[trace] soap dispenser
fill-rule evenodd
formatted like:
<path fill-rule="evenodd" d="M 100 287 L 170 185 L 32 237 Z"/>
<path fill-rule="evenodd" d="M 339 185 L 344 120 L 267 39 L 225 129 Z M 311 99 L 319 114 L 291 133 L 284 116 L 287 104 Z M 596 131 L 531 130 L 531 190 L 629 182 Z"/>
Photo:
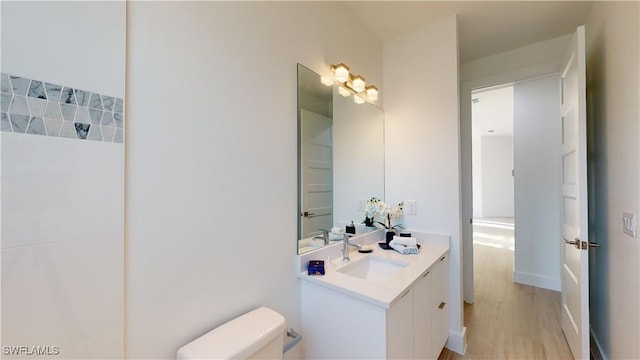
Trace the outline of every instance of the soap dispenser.
<path fill-rule="evenodd" d="M 351 234 L 356 234 L 356 230 L 353 220 L 350 225 L 346 225 L 346 227 L 345 232 Z"/>

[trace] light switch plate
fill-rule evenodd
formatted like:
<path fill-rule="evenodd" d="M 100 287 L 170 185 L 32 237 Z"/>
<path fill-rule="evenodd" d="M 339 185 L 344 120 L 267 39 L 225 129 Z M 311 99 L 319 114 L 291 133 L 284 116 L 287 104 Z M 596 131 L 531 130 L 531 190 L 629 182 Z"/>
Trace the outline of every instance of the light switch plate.
<path fill-rule="evenodd" d="M 414 200 L 408 200 L 404 203 L 404 207 L 408 215 L 416 215 L 417 211 L 416 206 L 416 201 Z"/>
<path fill-rule="evenodd" d="M 636 217 L 635 213 L 625 212 L 623 212 L 623 232 L 628 235 L 633 237 L 636 238 L 637 234 L 636 227 L 637 229 L 636 222 Z"/>
<path fill-rule="evenodd" d="M 359 200 L 358 205 L 358 210 L 363 211 L 365 210 L 366 205 L 367 201 L 365 200 Z"/>

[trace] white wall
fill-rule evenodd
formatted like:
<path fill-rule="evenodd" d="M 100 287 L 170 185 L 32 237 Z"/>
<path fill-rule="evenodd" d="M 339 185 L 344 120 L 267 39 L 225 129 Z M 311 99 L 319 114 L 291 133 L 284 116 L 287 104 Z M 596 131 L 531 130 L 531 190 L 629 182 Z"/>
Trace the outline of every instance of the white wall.
<path fill-rule="evenodd" d="M 591 311 L 591 330 L 605 359 L 640 359 L 640 312 L 638 306 L 640 302 L 640 256 L 638 239 L 622 233 L 622 212 L 640 213 L 640 179 L 638 171 L 640 145 L 638 138 L 640 127 L 640 81 L 639 29 L 640 7 L 638 2 L 596 2 L 586 22 L 587 48 L 587 85 L 590 163 L 589 175 L 590 189 L 590 240 L 599 242 L 601 246 L 590 255 Z"/>
<path fill-rule="evenodd" d="M 482 182 L 481 181 L 482 196 L 482 214 L 486 217 L 513 217 L 514 213 L 514 185 L 512 173 L 514 158 L 513 136 L 481 136 Z"/>
<path fill-rule="evenodd" d="M 571 34 L 494 55 L 463 64 L 460 68 L 461 76 L 460 94 L 462 100 L 460 106 L 461 175 L 462 220 L 464 245 L 464 301 L 473 303 L 473 255 L 472 226 L 468 220 L 473 216 L 472 198 L 471 131 L 471 91 L 477 89 L 534 78 L 553 73 L 559 72 L 562 66 L 562 60 L 571 39 Z"/>
<path fill-rule="evenodd" d="M 123 149 L 121 144 L 1 132 L 2 185 L 2 346 L 59 346 L 59 355 L 47 357 L 64 359 L 121 358 L 123 353 L 123 273 L 124 269 L 123 228 Z M 29 357 L 7 356 L 6 358 L 37 358 Z"/>
<path fill-rule="evenodd" d="M 473 218 L 480 218 L 484 216 L 483 211 L 482 175 L 482 132 L 474 127 L 472 130 L 472 155 L 472 165 L 473 199 Z"/>
<path fill-rule="evenodd" d="M 115 1 L 70 1 L 66 2 L 50 1 L 2 1 L 2 70 L 6 72 L 32 79 L 45 80 L 56 84 L 78 88 L 124 98 L 124 77 L 125 69 L 124 46 L 126 39 L 125 12 L 125 1 Z"/>
<path fill-rule="evenodd" d="M 386 91 L 382 83 L 382 45 L 337 3 L 205 2 L 128 2 L 128 117 L 130 121 L 127 136 L 127 282 L 126 286 L 127 316 L 126 353 L 129 358 L 173 358 L 179 347 L 218 325 L 260 305 L 268 306 L 285 315 L 289 327 L 300 327 L 299 282 L 296 276 L 297 227 L 296 64 L 301 63 L 320 73 L 329 74 L 329 64 L 344 62 Z"/>
<path fill-rule="evenodd" d="M 478 82 L 490 76 L 494 76 L 501 74 L 502 79 L 496 79 L 492 85 L 497 85 L 517 80 L 521 80 L 557 71 L 562 65 L 562 58 L 571 40 L 571 34 L 562 36 L 526 46 L 465 63 L 460 65 L 460 74 L 461 80 L 465 82 L 474 80 Z"/>
<path fill-rule="evenodd" d="M 561 247 L 560 236 L 561 162 L 561 127 L 559 83 L 558 75 L 527 81 L 514 83 L 514 149 L 515 175 L 514 183 L 515 193 L 515 244 L 513 280 L 516 282 L 560 291 Z"/>
<path fill-rule="evenodd" d="M 450 334 L 448 346 L 456 351 L 464 351 L 464 328 L 462 318 L 460 223 L 458 113 L 458 78 L 457 25 L 456 17 L 452 16 L 384 44 L 385 124 L 386 169 L 385 188 L 385 197 L 388 202 L 397 202 L 405 200 L 417 200 L 417 215 L 405 215 L 403 223 L 407 228 L 451 235 L 450 292 Z"/>
<path fill-rule="evenodd" d="M 42 135 L 14 133 L 3 128 L 0 138 L 1 155 L 2 341 L 3 346 L 57 346 L 60 354 L 46 358 L 119 358 L 123 356 L 124 181 L 123 144 L 56 137 L 57 134 Z M 109 96 L 124 97 L 125 84 L 125 2 L 10 2 L 2 1 L 1 6 L 1 73 L 82 89 Z M 36 108 L 32 106 L 30 114 L 35 116 Z"/>

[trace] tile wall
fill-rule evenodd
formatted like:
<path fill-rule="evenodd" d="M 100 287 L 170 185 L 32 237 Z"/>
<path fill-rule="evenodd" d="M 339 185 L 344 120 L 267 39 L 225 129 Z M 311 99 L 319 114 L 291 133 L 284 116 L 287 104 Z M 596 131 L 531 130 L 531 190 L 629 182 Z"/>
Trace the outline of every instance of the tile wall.
<path fill-rule="evenodd" d="M 0 211 L 2 215 L 0 228 L 2 304 L 1 330 L 3 359 L 34 359 L 39 358 L 58 359 L 123 359 L 123 317 L 124 239 L 123 226 L 124 192 L 123 99 L 111 96 L 8 74 L 1 73 L 0 189 Z M 50 354 L 32 354 L 32 347 L 56 350 Z M 19 346 L 26 346 L 27 351 L 21 351 Z"/>
<path fill-rule="evenodd" d="M 123 132 L 124 124 L 123 99 L 107 95 L 50 83 L 41 80 L 29 79 L 23 77 L 2 73 L 0 81 L 1 88 L 0 115 L 1 131 L 87 140 L 123 143 Z"/>

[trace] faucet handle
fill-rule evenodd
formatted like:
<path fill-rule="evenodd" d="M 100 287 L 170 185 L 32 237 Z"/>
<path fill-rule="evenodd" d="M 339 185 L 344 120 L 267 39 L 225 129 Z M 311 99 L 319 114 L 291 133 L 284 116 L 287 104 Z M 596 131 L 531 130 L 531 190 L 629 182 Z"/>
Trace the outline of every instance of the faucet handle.
<path fill-rule="evenodd" d="M 346 240 L 347 240 L 352 237 L 356 236 L 356 234 L 346 233 L 347 232 L 343 233 L 343 239 Z"/>

